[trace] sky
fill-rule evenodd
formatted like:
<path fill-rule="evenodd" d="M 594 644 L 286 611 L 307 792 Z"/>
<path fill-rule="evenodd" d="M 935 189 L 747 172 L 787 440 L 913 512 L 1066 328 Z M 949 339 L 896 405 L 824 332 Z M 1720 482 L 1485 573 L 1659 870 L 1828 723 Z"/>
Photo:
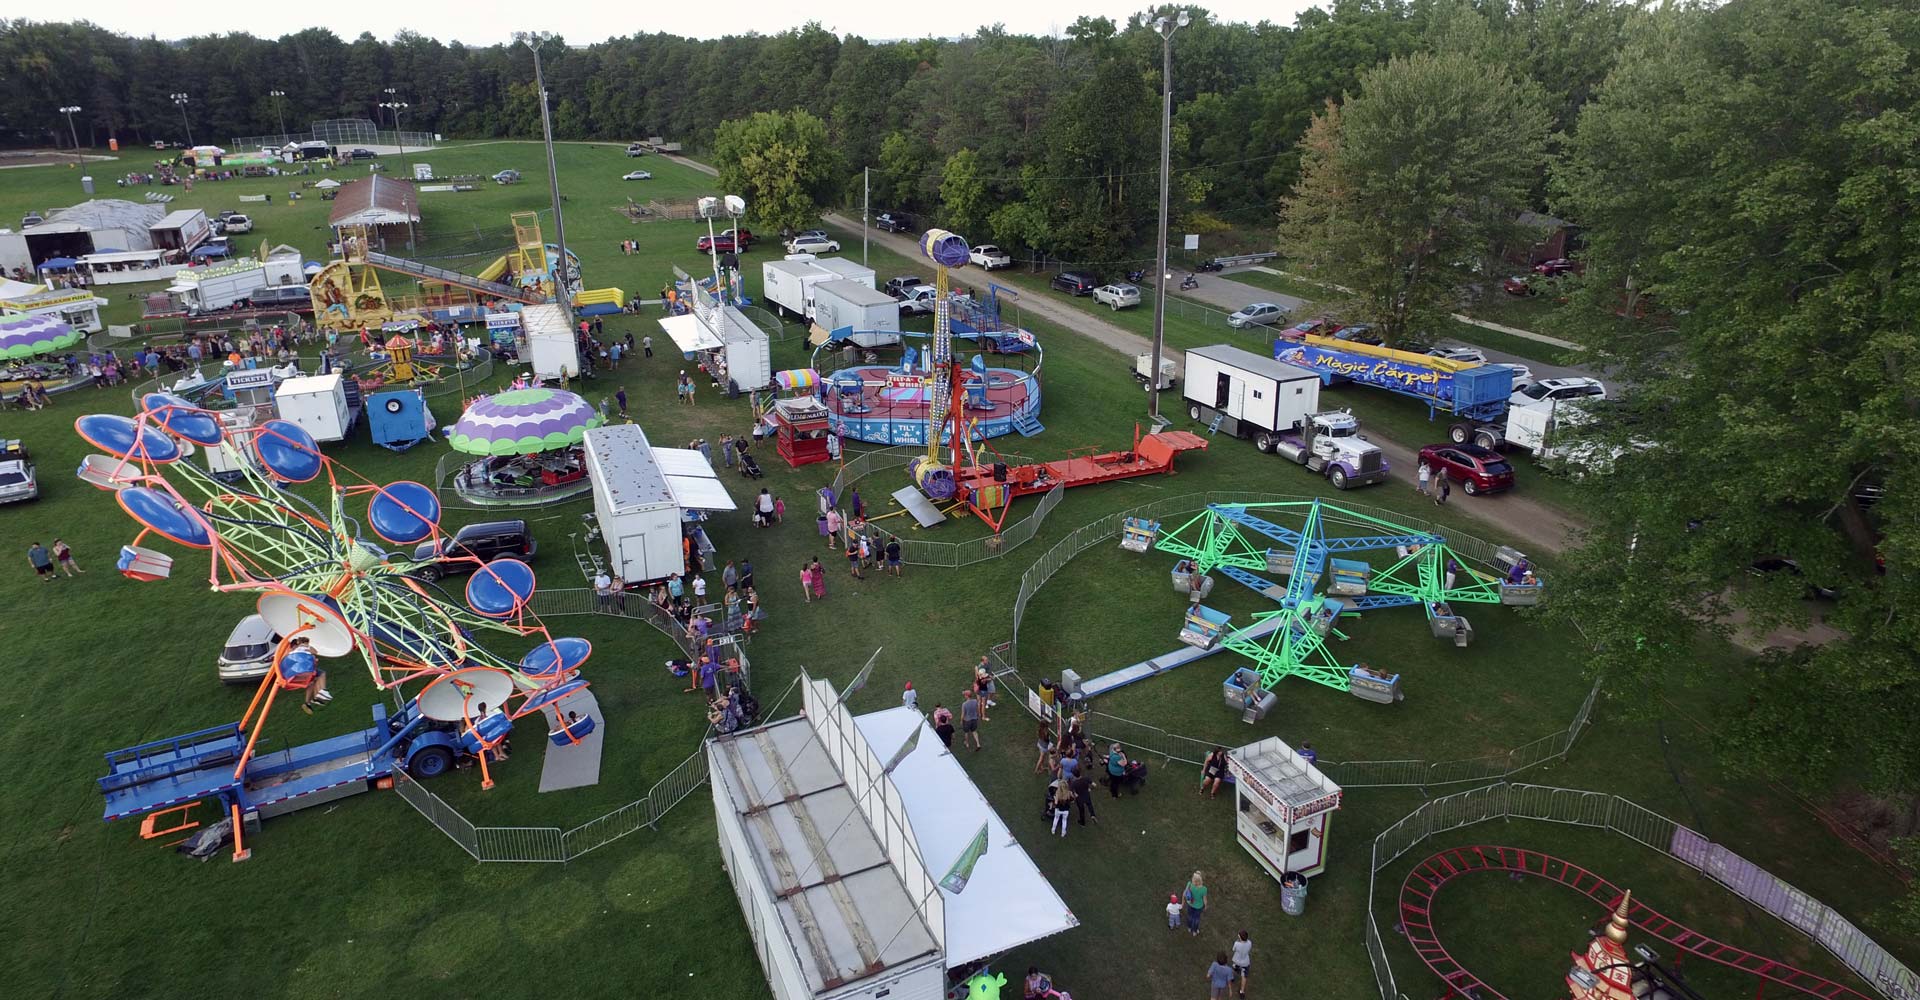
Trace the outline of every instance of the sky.
<path fill-rule="evenodd" d="M 231 32 L 273 37 L 320 25 L 349 40 L 366 30 L 385 40 L 404 28 L 444 41 L 483 45 L 509 41 L 515 29 L 555 32 L 573 44 L 586 44 L 613 36 L 656 31 L 701 38 L 751 32 L 771 34 L 815 20 L 831 31 L 876 39 L 959 36 L 998 23 L 1015 33 L 1052 35 L 1082 15 L 1106 16 L 1121 23 L 1149 5 L 1144 0 L 1057 0 L 1053 4 L 1030 0 L 976 0 L 966 3 L 901 5 L 890 0 L 838 0 L 831 4 L 796 3 L 791 0 L 731 0 L 717 10 L 698 3 L 646 3 L 587 0 L 556 4 L 504 3 L 494 0 L 329 0 L 318 4 L 201 2 L 156 6 L 148 0 L 93 0 L 84 6 L 85 20 L 131 35 L 171 38 Z M 1218 20 L 1252 22 L 1263 18 L 1290 24 L 1298 11 L 1317 4 L 1311 0 L 1214 0 L 1200 4 Z"/>

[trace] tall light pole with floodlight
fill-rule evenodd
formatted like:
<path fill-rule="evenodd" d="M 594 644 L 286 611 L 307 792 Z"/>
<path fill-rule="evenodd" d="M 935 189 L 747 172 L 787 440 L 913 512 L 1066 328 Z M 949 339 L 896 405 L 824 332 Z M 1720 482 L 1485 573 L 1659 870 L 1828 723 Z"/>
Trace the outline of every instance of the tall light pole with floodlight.
<path fill-rule="evenodd" d="M 394 121 L 396 143 L 398 144 L 400 158 L 404 165 L 404 138 L 400 131 L 400 115 L 411 106 L 406 102 L 390 99 L 396 92 L 395 88 L 387 88 L 385 92 L 389 95 L 390 100 L 380 103 L 380 107 L 389 110 Z"/>
<path fill-rule="evenodd" d="M 268 94 L 274 104 L 283 142 L 288 138 L 285 131 L 284 118 L 284 102 L 285 92 L 278 89 L 271 89 Z"/>
<path fill-rule="evenodd" d="M 76 152 L 80 147 L 77 138 L 77 133 L 73 121 L 73 114 L 82 111 L 82 107 L 75 105 L 61 106 L 58 110 L 65 115 L 69 126 L 70 133 Z"/>
<path fill-rule="evenodd" d="M 1152 355 L 1149 369 L 1150 417 L 1157 419 L 1160 415 L 1158 381 L 1164 350 L 1164 333 L 1166 290 L 1172 280 L 1167 268 L 1172 92 L 1171 38 L 1176 31 L 1190 23 L 1189 11 L 1182 9 L 1175 14 L 1154 16 L 1144 11 L 1139 18 L 1139 26 L 1157 31 L 1163 42 L 1163 108 L 1159 179 L 1159 194 L 1156 251 L 1156 269 L 1157 279 L 1153 320 Z"/>
<path fill-rule="evenodd" d="M 551 36 L 538 32 L 515 32 L 514 39 L 525 46 L 533 53 L 537 89 L 539 96 L 545 153 L 549 174 L 550 195 L 555 222 L 558 256 L 556 264 L 556 288 L 561 306 L 571 320 L 571 296 L 566 280 L 568 265 L 564 224 L 559 193 L 547 93 L 544 83 L 540 46 Z"/>
<path fill-rule="evenodd" d="M 191 127 L 187 114 L 187 106 L 190 100 L 189 94 L 183 92 L 171 93 L 170 98 L 180 109 L 183 123 L 187 136 L 187 145 L 190 149 L 194 145 L 191 131 Z"/>

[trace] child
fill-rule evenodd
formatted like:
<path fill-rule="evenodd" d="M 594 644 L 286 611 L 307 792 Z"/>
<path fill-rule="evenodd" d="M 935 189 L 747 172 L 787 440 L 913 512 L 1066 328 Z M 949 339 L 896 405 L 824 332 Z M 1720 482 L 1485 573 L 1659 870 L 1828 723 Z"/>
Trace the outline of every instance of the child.
<path fill-rule="evenodd" d="M 786 506 L 783 498 L 776 496 L 774 502 L 774 523 L 783 523 Z"/>
<path fill-rule="evenodd" d="M 1182 919 L 1182 909 L 1178 894 L 1170 894 L 1166 910 L 1168 925 L 1170 929 L 1180 930 Z"/>

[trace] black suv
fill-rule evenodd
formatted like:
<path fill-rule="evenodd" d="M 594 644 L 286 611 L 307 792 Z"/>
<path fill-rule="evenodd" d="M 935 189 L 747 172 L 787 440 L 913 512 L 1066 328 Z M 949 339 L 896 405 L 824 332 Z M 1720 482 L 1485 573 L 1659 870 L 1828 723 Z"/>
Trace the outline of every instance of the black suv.
<path fill-rule="evenodd" d="M 450 540 L 424 542 L 415 549 L 412 557 L 416 562 L 427 563 L 413 572 L 424 580 L 436 580 L 445 575 L 472 571 L 477 565 L 464 557 L 472 557 L 484 562 L 504 555 L 530 562 L 535 557 L 536 545 L 526 521 L 517 519 L 473 524 L 460 528 Z M 436 546 L 445 546 L 437 551 Z"/>
<path fill-rule="evenodd" d="M 1083 272 L 1066 271 L 1056 275 L 1050 282 L 1052 288 L 1063 291 L 1075 296 L 1088 296 L 1100 283 L 1097 277 Z"/>
<path fill-rule="evenodd" d="M 904 213 L 892 212 L 882 212 L 877 215 L 875 221 L 876 228 L 886 232 L 906 232 L 915 228 L 912 218 Z"/>

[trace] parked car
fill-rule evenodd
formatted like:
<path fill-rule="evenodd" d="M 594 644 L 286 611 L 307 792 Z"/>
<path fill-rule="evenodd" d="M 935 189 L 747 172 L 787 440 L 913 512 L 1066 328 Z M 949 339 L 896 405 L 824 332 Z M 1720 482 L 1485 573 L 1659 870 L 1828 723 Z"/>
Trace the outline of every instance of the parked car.
<path fill-rule="evenodd" d="M 1510 405 L 1524 405 L 1531 402 L 1564 400 L 1591 397 L 1603 400 L 1607 398 L 1606 386 L 1599 380 L 1591 377 L 1575 376 L 1542 379 L 1515 390 L 1510 399 Z"/>
<path fill-rule="evenodd" d="M 22 228 L 40 225 L 45 221 L 43 217 L 40 213 L 31 211 L 23 215 L 21 222 Z"/>
<path fill-rule="evenodd" d="M 519 182 L 521 178 L 520 172 L 514 169 L 504 169 L 492 175 L 491 179 L 502 185 L 507 185 Z"/>
<path fill-rule="evenodd" d="M 938 298 L 938 291 L 934 286 L 922 284 L 904 290 L 898 303 L 901 313 L 916 314 L 930 314 L 934 312 Z"/>
<path fill-rule="evenodd" d="M 236 213 L 225 218 L 222 230 L 223 234 L 245 234 L 253 231 L 253 222 L 248 216 Z"/>
<path fill-rule="evenodd" d="M 727 253 L 745 252 L 747 246 L 736 243 L 735 237 L 724 234 L 714 237 L 703 235 L 699 236 L 696 241 L 696 250 L 701 253 L 708 253 L 712 252 Z"/>
<path fill-rule="evenodd" d="M 1280 330 L 1277 335 L 1280 340 L 1300 341 L 1310 335 L 1327 336 L 1341 329 L 1341 325 L 1326 317 L 1301 322 Z"/>
<path fill-rule="evenodd" d="M 1095 301 L 1107 305 L 1114 311 L 1139 305 L 1141 301 L 1141 291 L 1136 285 L 1120 283 L 1100 286 L 1094 290 L 1092 294 Z"/>
<path fill-rule="evenodd" d="M 13 442 L 14 447 L 0 452 L 0 504 L 37 499 L 39 495 L 35 467 L 26 453 Z"/>
<path fill-rule="evenodd" d="M 452 538 L 426 542 L 414 549 L 413 560 L 424 564 L 412 572 L 417 576 L 430 582 L 448 574 L 472 572 L 476 564 L 465 557 L 488 561 L 496 557 L 509 556 L 527 561 L 534 559 L 537 546 L 526 521 L 516 519 L 472 524 L 459 529 Z"/>
<path fill-rule="evenodd" d="M 905 232 L 913 230 L 914 223 L 911 217 L 903 213 L 895 212 L 882 212 L 875 217 L 875 226 L 883 232 Z"/>
<path fill-rule="evenodd" d="M 969 258 L 973 264 L 987 270 L 992 270 L 1012 266 L 1012 256 L 995 245 L 985 244 L 972 247 Z"/>
<path fill-rule="evenodd" d="M 1568 274 L 1581 274 L 1584 268 L 1580 262 L 1566 258 L 1554 258 L 1536 264 L 1532 269 L 1533 273 L 1541 276 L 1550 278 Z"/>
<path fill-rule="evenodd" d="M 283 638 L 260 615 L 254 614 L 241 619 L 231 631 L 216 662 L 217 676 L 222 683 L 235 684 L 258 681 L 271 670 L 274 652 Z"/>
<path fill-rule="evenodd" d="M 626 156 L 630 157 L 637 157 L 645 155 L 647 151 L 646 147 L 641 143 L 636 142 L 629 144 L 626 148 Z"/>
<path fill-rule="evenodd" d="M 1524 364 L 1514 363 L 1492 362 L 1490 366 L 1505 368 L 1513 373 L 1513 385 L 1515 389 L 1522 389 L 1531 384 L 1535 381 L 1535 376 L 1530 367 Z"/>
<path fill-rule="evenodd" d="M 793 234 L 793 238 L 817 237 L 830 240 L 831 236 L 827 231 L 820 229 L 809 229 Z"/>
<path fill-rule="evenodd" d="M 1290 314 L 1286 308 L 1271 302 L 1255 302 L 1230 314 L 1226 320 L 1230 328 L 1241 329 L 1254 326 L 1271 326 L 1283 322 Z"/>
<path fill-rule="evenodd" d="M 1517 275 L 1506 278 L 1502 283 L 1502 288 L 1507 294 L 1517 297 L 1524 297 L 1534 295 L 1537 291 L 1532 282 L 1530 275 Z"/>
<path fill-rule="evenodd" d="M 652 175 L 649 171 L 643 170 L 635 170 L 627 173 L 622 176 L 622 181 L 648 180 L 652 179 Z"/>
<path fill-rule="evenodd" d="M 1515 484 L 1514 469 L 1499 452 L 1474 444 L 1447 444 L 1424 446 L 1419 453 L 1419 461 L 1431 468 L 1436 476 L 1443 476 L 1460 484 L 1465 493 L 1476 496 L 1511 489 Z"/>
<path fill-rule="evenodd" d="M 1431 356 L 1457 362 L 1476 364 L 1486 364 L 1487 360 L 1484 354 L 1480 349 L 1471 347 L 1435 347 L 1426 352 Z"/>
<path fill-rule="evenodd" d="M 1077 297 L 1090 295 L 1100 283 L 1094 276 L 1083 272 L 1066 271 L 1055 275 L 1050 283 L 1051 287 Z"/>
<path fill-rule="evenodd" d="M 841 246 L 837 241 L 822 235 L 801 235 L 789 240 L 786 245 L 787 252 L 793 254 L 809 253 L 813 254 L 836 253 L 841 250 Z"/>
<path fill-rule="evenodd" d="M 349 158 L 353 160 L 364 160 L 373 159 L 376 155 L 370 150 L 356 146 L 349 151 Z"/>
<path fill-rule="evenodd" d="M 1340 327 L 1331 334 L 1334 339 L 1376 346 L 1384 344 L 1383 338 L 1374 332 L 1373 324 L 1354 324 Z"/>
<path fill-rule="evenodd" d="M 896 299 L 904 299 L 910 290 L 926 284 L 925 278 L 914 275 L 901 275 L 889 279 L 884 285 L 882 290 Z"/>

